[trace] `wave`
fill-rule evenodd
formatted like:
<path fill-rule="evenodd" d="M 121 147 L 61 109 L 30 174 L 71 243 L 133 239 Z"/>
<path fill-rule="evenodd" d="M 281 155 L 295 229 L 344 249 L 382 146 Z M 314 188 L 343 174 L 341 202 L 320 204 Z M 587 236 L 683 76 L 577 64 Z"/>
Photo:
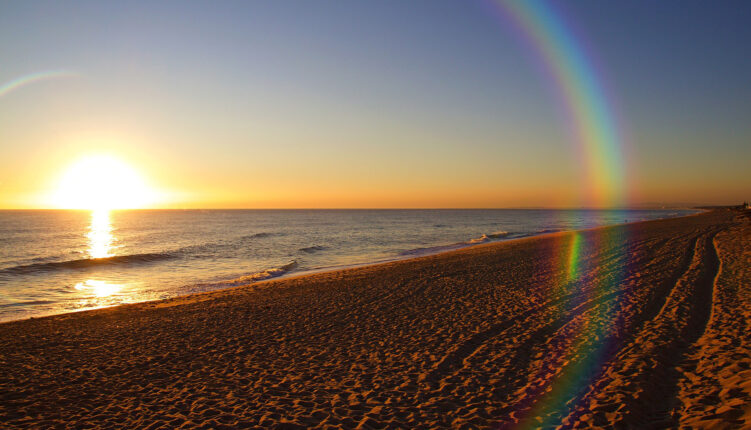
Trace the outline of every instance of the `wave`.
<path fill-rule="evenodd" d="M 491 233 L 485 234 L 479 237 L 471 239 L 467 241 L 453 244 L 428 247 L 422 247 L 400 252 L 398 256 L 419 256 L 458 249 L 473 245 L 494 241 L 507 238 L 512 238 L 521 237 L 520 235 L 511 233 L 506 231 L 499 231 Z"/>
<path fill-rule="evenodd" d="M 398 255 L 401 256 L 419 256 L 438 253 L 462 248 L 467 246 L 467 243 L 458 243 L 456 244 L 427 247 L 416 248 L 400 252 Z"/>
<path fill-rule="evenodd" d="M 70 260 L 57 262 L 39 263 L 21 265 L 0 269 L 0 274 L 26 274 L 68 269 L 80 269 L 99 266 L 114 265 L 121 265 L 147 263 L 175 258 L 177 256 L 172 253 L 143 253 L 139 254 L 123 255 L 108 257 Z"/>
<path fill-rule="evenodd" d="M 238 239 L 243 240 L 248 240 L 253 239 L 264 238 L 278 235 L 281 233 L 264 232 L 260 232 L 258 233 L 242 236 Z"/>
<path fill-rule="evenodd" d="M 484 234 L 478 238 L 474 238 L 467 242 L 469 244 L 474 244 L 487 242 L 491 241 L 495 239 L 500 239 L 508 237 L 510 233 L 506 231 L 499 231 L 494 233 Z"/>
<path fill-rule="evenodd" d="M 35 300 L 31 301 L 19 302 L 12 303 L 0 304 L 0 308 L 16 307 L 20 307 L 38 305 L 54 304 L 58 302 L 55 301 L 47 300 Z"/>
<path fill-rule="evenodd" d="M 540 235 L 545 234 L 554 233 L 564 231 L 564 229 L 560 228 L 549 228 L 545 229 L 542 229 L 537 231 L 536 234 Z"/>
<path fill-rule="evenodd" d="M 171 251 L 176 255 L 186 256 L 190 258 L 202 258 L 212 256 L 222 252 L 233 252 L 247 247 L 249 245 L 246 242 L 269 237 L 282 235 L 285 233 L 263 232 L 236 237 L 230 240 L 214 242 L 208 242 L 189 245 Z"/>
<path fill-rule="evenodd" d="M 98 258 L 85 258 L 60 261 L 47 261 L 43 258 L 36 259 L 28 264 L 23 264 L 4 268 L 0 268 L 0 275 L 20 275 L 71 269 L 82 269 L 101 266 L 142 264 L 182 257 L 202 257 L 206 253 L 212 255 L 222 248 L 236 248 L 240 244 L 214 243 L 203 243 L 205 244 L 191 245 L 166 252 L 144 253 Z M 240 241 L 256 239 L 279 235 L 279 233 L 261 232 L 241 237 Z M 315 252 L 325 248 L 316 246 L 300 250 L 304 252 Z"/>
<path fill-rule="evenodd" d="M 313 253 L 324 250 L 328 249 L 326 246 L 316 245 L 313 246 L 300 248 L 298 251 L 306 253 Z"/>
<path fill-rule="evenodd" d="M 494 232 L 487 235 L 487 237 L 492 238 L 504 238 L 509 236 L 511 234 L 507 231 L 496 231 L 498 232 Z"/>
<path fill-rule="evenodd" d="M 287 264 L 276 268 L 269 269 L 233 279 L 215 282 L 203 283 L 195 285 L 197 287 L 202 290 L 226 288 L 245 285 L 281 276 L 295 269 L 298 265 L 297 261 L 294 260 Z"/>

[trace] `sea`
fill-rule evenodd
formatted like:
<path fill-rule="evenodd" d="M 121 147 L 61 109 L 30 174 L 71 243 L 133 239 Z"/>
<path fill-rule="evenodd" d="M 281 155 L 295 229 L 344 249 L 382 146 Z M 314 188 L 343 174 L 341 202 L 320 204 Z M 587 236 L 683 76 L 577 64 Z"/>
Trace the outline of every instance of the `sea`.
<path fill-rule="evenodd" d="M 500 209 L 496 210 L 120 210 L 116 211 L 32 210 L 0 211 L 0 322 L 155 300 L 231 287 L 261 280 L 416 257 L 485 243 L 508 240 L 560 231 L 687 215 L 696 212 L 692 210 L 533 210 Z"/>

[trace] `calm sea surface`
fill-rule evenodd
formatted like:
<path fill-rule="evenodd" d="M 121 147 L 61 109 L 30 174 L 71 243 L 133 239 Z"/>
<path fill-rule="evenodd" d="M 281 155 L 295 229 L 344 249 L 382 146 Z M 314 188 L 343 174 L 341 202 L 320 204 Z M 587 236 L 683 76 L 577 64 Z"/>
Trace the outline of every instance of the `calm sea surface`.
<path fill-rule="evenodd" d="M 227 287 L 250 281 L 314 270 L 410 257 L 492 241 L 505 240 L 549 232 L 684 215 L 694 212 L 677 210 L 639 211 L 463 210 L 165 210 L 161 211 L 0 211 L 0 321 L 4 321 L 164 298 Z"/>

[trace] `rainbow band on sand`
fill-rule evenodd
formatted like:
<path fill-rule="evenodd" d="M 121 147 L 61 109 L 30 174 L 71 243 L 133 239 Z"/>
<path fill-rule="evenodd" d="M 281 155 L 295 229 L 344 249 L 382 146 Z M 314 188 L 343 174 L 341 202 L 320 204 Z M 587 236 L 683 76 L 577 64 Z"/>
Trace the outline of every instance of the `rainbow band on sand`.
<path fill-rule="evenodd" d="M 621 136 L 612 105 L 602 84 L 603 80 L 591 60 L 592 56 L 586 53 L 549 2 L 538 0 L 497 0 L 492 3 L 505 23 L 510 23 L 524 43 L 528 45 L 540 61 L 544 71 L 552 81 L 554 87 L 559 94 L 576 140 L 576 149 L 584 171 L 580 206 L 609 208 L 625 206 L 627 195 L 624 164 L 624 140 Z"/>
<path fill-rule="evenodd" d="M 0 97 L 4 96 L 10 92 L 32 83 L 51 79 L 77 77 L 80 75 L 72 71 L 60 70 L 50 70 L 48 71 L 37 72 L 21 76 L 5 83 L 0 86 Z"/>

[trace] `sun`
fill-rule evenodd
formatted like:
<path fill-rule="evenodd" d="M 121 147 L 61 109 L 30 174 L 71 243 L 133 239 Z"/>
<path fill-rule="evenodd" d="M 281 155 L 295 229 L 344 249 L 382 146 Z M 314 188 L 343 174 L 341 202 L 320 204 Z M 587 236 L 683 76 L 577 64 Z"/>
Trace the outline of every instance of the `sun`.
<path fill-rule="evenodd" d="M 52 203 L 55 207 L 63 209 L 86 209 L 93 210 L 134 209 L 147 207 L 156 203 L 157 193 L 149 187 L 138 172 L 126 163 L 115 157 L 107 155 L 90 155 L 82 158 L 70 165 L 60 178 L 56 190 L 52 196 Z"/>

